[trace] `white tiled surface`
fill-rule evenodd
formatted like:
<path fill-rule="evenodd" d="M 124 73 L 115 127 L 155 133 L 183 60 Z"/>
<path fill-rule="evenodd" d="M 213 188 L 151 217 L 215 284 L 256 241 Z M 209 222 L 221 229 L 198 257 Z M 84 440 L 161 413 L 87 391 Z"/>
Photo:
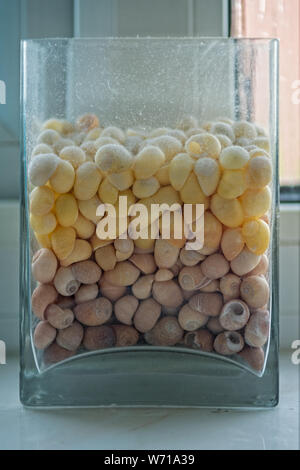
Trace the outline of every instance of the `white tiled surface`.
<path fill-rule="evenodd" d="M 7 365 L 0 367 L 0 450 L 40 449 L 48 450 L 79 449 L 106 450 L 155 449 L 192 450 L 213 449 L 253 449 L 264 450 L 279 449 L 294 450 L 299 449 L 299 366 L 292 365 L 289 352 L 281 356 L 281 393 L 280 404 L 277 408 L 266 411 L 234 411 L 182 409 L 101 409 L 37 410 L 23 409 L 18 400 L 18 360 L 8 357 Z"/>

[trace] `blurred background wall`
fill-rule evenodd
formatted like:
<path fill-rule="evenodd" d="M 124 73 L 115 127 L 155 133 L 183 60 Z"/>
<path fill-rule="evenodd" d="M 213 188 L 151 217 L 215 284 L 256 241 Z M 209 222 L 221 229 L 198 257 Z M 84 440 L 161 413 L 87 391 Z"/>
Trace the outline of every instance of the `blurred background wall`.
<path fill-rule="evenodd" d="M 280 105 L 280 167 L 282 190 L 282 200 L 290 202 L 300 199 L 300 63 L 299 59 L 300 43 L 300 0 L 128 0 L 0 0 L 0 83 L 6 83 L 6 104 L 0 104 L 0 156 L 2 164 L 0 174 L 0 198 L 17 198 L 19 185 L 19 96 L 20 40 L 28 38 L 60 37 L 131 36 L 226 36 L 231 35 L 237 37 L 280 37 Z"/>
<path fill-rule="evenodd" d="M 19 135 L 19 82 L 20 56 L 19 52 L 20 40 L 28 38 L 59 37 L 129 36 L 192 36 L 196 35 L 207 36 L 227 36 L 229 32 L 229 0 L 67 0 L 0 0 L 0 79 L 6 83 L 6 104 L 0 104 L 0 157 L 1 161 L 0 180 L 0 198 L 17 198 L 19 190 L 19 152 L 20 146 Z"/>

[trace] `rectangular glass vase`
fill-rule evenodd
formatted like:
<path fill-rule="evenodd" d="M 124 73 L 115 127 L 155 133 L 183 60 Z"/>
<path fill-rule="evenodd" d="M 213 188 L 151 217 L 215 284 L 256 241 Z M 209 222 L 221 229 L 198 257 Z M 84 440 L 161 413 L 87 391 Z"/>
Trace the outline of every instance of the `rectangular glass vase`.
<path fill-rule="evenodd" d="M 143 39 L 101 38 L 95 39 L 63 39 L 27 40 L 22 42 L 22 77 L 21 81 L 23 137 L 22 168 L 20 291 L 20 330 L 21 352 L 20 391 L 21 402 L 28 407 L 96 407 L 101 406 L 160 407 L 272 408 L 278 404 L 278 227 L 278 40 L 252 39 L 222 39 L 203 38 Z M 264 347 L 265 363 L 259 372 L 230 356 L 224 356 L 189 348 L 183 344 L 173 347 L 142 344 L 120 348 L 111 348 L 81 353 L 47 367 L 33 343 L 33 333 L 36 323 L 31 304 L 31 295 L 36 285 L 31 272 L 31 258 L 37 246 L 30 224 L 28 167 L 41 124 L 52 117 L 74 121 L 86 112 L 96 114 L 108 125 L 123 128 L 140 128 L 144 129 L 173 127 L 187 116 L 193 116 L 202 124 L 223 117 L 256 123 L 264 127 L 269 137 L 273 172 L 271 185 L 272 205 L 269 216 L 271 238 L 268 254 L 270 262 L 268 276 L 271 294 L 269 304 L 271 322 L 268 340 Z M 250 146 L 251 142 L 240 141 L 240 145 Z"/>

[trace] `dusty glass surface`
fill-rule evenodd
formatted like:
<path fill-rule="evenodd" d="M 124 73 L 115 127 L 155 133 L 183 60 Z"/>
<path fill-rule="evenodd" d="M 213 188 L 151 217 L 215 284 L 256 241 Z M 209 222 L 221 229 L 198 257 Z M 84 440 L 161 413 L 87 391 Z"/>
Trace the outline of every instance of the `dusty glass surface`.
<path fill-rule="evenodd" d="M 21 283 L 21 400 L 27 406 L 177 406 L 258 407 L 274 407 L 278 400 L 278 263 L 277 249 L 278 187 L 277 172 L 277 63 L 278 45 L 276 40 L 190 39 L 112 39 L 104 39 L 23 41 L 23 76 L 22 80 L 24 149 L 22 158 L 21 257 L 20 269 Z M 270 139 L 270 154 L 273 162 L 270 259 L 269 279 L 271 290 L 269 311 L 272 319 L 269 339 L 265 347 L 265 365 L 259 372 L 252 370 L 241 358 L 223 356 L 190 349 L 181 345 L 175 347 L 139 345 L 135 347 L 112 348 L 80 354 L 60 363 L 49 366 L 44 363 L 42 353 L 33 347 L 32 334 L 37 321 L 31 313 L 31 293 L 36 284 L 31 275 L 31 256 L 38 246 L 29 226 L 29 213 L 27 173 L 29 161 L 41 123 L 52 117 L 75 121 L 82 113 L 96 113 L 104 126 L 155 128 L 162 127 L 173 127 L 185 116 L 194 115 L 201 122 L 223 116 L 236 120 L 245 120 L 258 123 L 266 129 Z"/>

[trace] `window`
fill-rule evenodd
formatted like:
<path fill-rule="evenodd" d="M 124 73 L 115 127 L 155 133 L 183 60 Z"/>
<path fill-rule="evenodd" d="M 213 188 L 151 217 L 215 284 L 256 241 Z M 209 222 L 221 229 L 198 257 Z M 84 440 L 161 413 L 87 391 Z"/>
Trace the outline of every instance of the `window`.
<path fill-rule="evenodd" d="M 280 92 L 279 103 L 280 107 L 279 144 L 280 179 L 283 191 L 282 195 L 285 200 L 292 200 L 298 198 L 296 187 L 300 191 L 300 86 L 299 62 L 300 46 L 300 0 L 253 0 L 249 1 L 241 0 L 232 0 L 232 12 L 231 35 L 237 37 L 276 37 L 280 39 L 280 71 L 279 78 Z"/>

